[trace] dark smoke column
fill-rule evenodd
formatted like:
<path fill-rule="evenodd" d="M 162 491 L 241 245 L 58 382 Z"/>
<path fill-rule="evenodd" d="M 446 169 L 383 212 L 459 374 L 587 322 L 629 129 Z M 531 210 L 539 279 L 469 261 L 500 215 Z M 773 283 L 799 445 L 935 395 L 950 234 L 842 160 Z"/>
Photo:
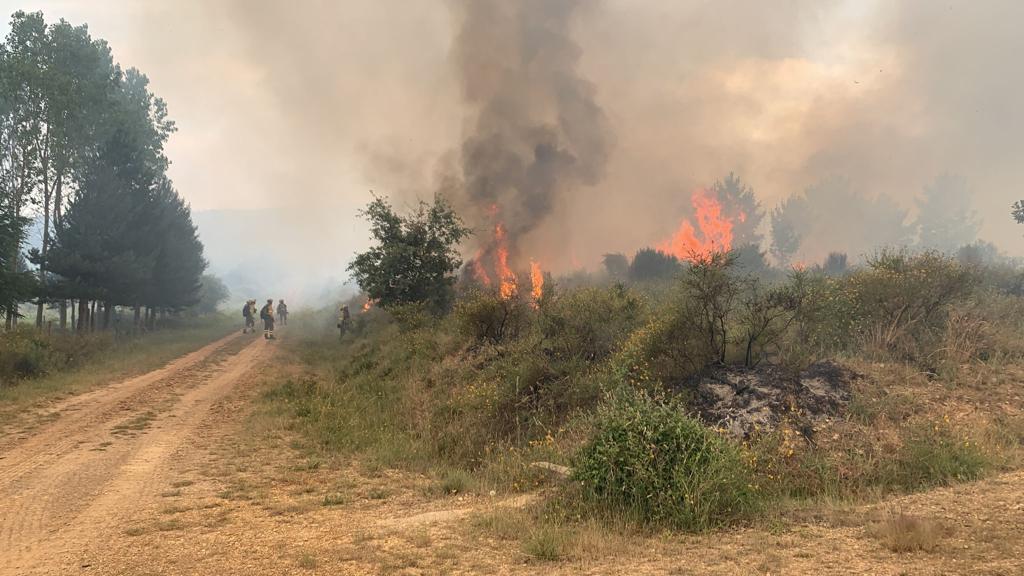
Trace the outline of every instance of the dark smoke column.
<path fill-rule="evenodd" d="M 575 186 L 595 184 L 602 176 L 607 156 L 606 119 L 595 101 L 593 85 L 579 75 L 577 68 L 581 51 L 569 34 L 573 18 L 584 3 L 579 0 L 453 0 L 453 7 L 460 25 L 454 48 L 454 59 L 460 71 L 465 100 L 475 115 L 467 124 L 467 135 L 461 150 L 462 183 L 456 197 L 461 209 L 475 226 L 480 244 L 479 264 L 490 269 L 496 240 L 484 232 L 502 224 L 513 266 L 519 266 L 518 240 L 535 228 L 551 211 L 559 194 Z"/>

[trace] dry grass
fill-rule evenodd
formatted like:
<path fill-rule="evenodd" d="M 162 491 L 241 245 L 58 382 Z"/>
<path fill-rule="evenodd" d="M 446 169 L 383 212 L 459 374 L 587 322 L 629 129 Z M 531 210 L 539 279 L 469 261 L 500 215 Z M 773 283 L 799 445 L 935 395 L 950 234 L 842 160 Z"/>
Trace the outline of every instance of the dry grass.
<path fill-rule="evenodd" d="M 868 531 L 874 537 L 880 540 L 886 548 L 896 553 L 931 552 L 937 549 L 943 537 L 943 528 L 938 522 L 932 519 L 908 514 L 898 510 L 890 510 L 880 522 L 869 527 Z"/>

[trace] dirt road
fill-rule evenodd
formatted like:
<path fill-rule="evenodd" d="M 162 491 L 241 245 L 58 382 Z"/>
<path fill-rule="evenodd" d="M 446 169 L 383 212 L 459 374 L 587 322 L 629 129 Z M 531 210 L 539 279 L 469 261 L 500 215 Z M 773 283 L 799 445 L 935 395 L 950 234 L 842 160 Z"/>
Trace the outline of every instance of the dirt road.
<path fill-rule="evenodd" d="M 256 364 L 265 358 L 266 341 L 232 335 L 183 357 L 158 370 L 69 399 L 50 407 L 45 421 L 32 423 L 25 431 L 9 433 L 0 440 L 0 574 L 73 574 L 92 567 L 91 553 L 122 540 L 125 525 L 161 495 L 177 460 L 188 457 L 189 443 L 218 417 L 217 407 Z"/>

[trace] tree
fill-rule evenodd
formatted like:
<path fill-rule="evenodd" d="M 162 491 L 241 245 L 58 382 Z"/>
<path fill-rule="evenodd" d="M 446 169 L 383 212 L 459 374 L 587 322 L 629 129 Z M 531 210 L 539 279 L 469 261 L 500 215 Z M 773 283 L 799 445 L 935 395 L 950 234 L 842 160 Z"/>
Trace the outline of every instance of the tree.
<path fill-rule="evenodd" d="M 975 211 L 971 210 L 971 192 L 963 178 L 946 173 L 940 176 L 930 185 L 926 187 L 915 224 L 918 231 L 918 242 L 923 248 L 936 249 L 951 255 L 961 246 L 969 244 L 975 240 L 980 227 L 980 221 Z"/>
<path fill-rule="evenodd" d="M 777 264 L 784 266 L 789 265 L 792 258 L 799 250 L 802 239 L 799 230 L 801 221 L 806 217 L 803 213 L 806 208 L 806 204 L 801 197 L 792 197 L 787 199 L 770 213 L 772 226 L 771 233 L 772 238 L 770 251 Z"/>
<path fill-rule="evenodd" d="M 98 300 L 104 303 L 102 326 L 107 327 L 114 305 L 131 306 L 135 311 L 136 326 L 141 323 L 141 306 L 147 306 L 149 319 L 155 309 L 178 310 L 194 303 L 198 299 L 199 279 L 206 265 L 190 212 L 165 175 L 167 163 L 162 146 L 175 127 L 167 118 L 164 103 L 148 91 L 148 78 L 131 68 L 120 79 L 115 90 L 109 95 L 110 105 L 101 135 L 104 139 L 94 147 L 94 155 L 80 169 L 80 182 L 66 213 L 55 228 L 54 240 L 48 253 L 36 252 L 32 259 L 59 277 L 47 295 L 51 297 L 76 297 L 80 303 L 80 323 L 85 318 L 85 301 Z"/>
<path fill-rule="evenodd" d="M 6 234 L 3 246 L 6 275 L 16 275 L 23 271 L 19 270 L 21 244 L 24 240 L 24 222 L 21 218 L 34 199 L 33 194 L 38 182 L 37 168 L 39 155 L 38 144 L 41 128 L 42 102 L 39 77 L 42 48 L 45 41 L 45 26 L 40 15 L 27 16 L 19 11 L 12 19 L 10 32 L 0 47 L 0 152 L 0 183 Z M 5 303 L 7 328 L 12 327 L 16 321 L 17 303 Z M 15 291 L 10 290 L 11 297 L 15 297 Z"/>
<path fill-rule="evenodd" d="M 629 278 L 640 281 L 675 277 L 682 269 L 679 261 L 675 256 L 650 248 L 645 248 L 638 251 L 634 256 L 629 268 Z"/>
<path fill-rule="evenodd" d="M 193 314 L 201 316 L 216 314 L 220 306 L 229 299 L 231 292 L 220 278 L 212 274 L 204 274 L 200 279 L 200 287 L 198 296 L 198 300 L 190 309 Z"/>
<path fill-rule="evenodd" d="M 199 239 L 196 227 L 192 221 L 190 209 L 174 189 L 169 180 L 163 179 L 157 186 L 153 199 L 152 226 L 148 227 L 148 233 L 158 239 L 152 278 L 143 301 L 150 306 L 164 309 L 177 310 L 196 304 L 199 300 L 202 284 L 201 277 L 207 266 L 203 253 L 203 246 Z"/>
<path fill-rule="evenodd" d="M 822 272 L 829 276 L 840 276 L 846 273 L 849 269 L 848 262 L 848 258 L 847 254 L 839 252 L 831 252 L 822 266 Z"/>
<path fill-rule="evenodd" d="M 759 231 L 765 212 L 750 186 L 742 182 L 738 176 L 731 172 L 726 178 L 713 183 L 711 190 L 722 207 L 724 217 L 728 218 L 733 224 L 733 245 L 738 246 L 753 245 L 759 247 L 763 239 Z"/>
<path fill-rule="evenodd" d="M 616 280 L 623 280 L 629 275 L 629 261 L 625 255 L 620 253 L 610 253 L 604 255 L 602 261 L 605 268 L 610 277 Z"/>
<path fill-rule="evenodd" d="M 106 44 L 92 41 L 86 26 L 74 27 L 64 21 L 47 26 L 41 13 L 27 13 L 19 11 L 13 15 L 6 45 L 4 71 L 8 81 L 3 87 L 14 108 L 15 122 L 12 126 L 21 149 L 19 155 L 22 199 L 31 198 L 39 208 L 42 219 L 41 259 L 39 278 L 42 285 L 46 285 L 45 257 L 51 242 L 53 227 L 59 223 L 65 201 L 65 186 L 72 183 L 75 170 L 90 154 L 117 72 Z M 37 324 L 41 324 L 44 301 L 40 297 L 37 308 Z"/>
<path fill-rule="evenodd" d="M 35 288 L 35 282 L 30 273 L 20 267 L 21 246 L 24 240 L 26 227 L 28 220 L 10 210 L 10 204 L 0 197 L 0 313 L 12 320 L 17 313 L 18 303 L 29 298 Z"/>
<path fill-rule="evenodd" d="M 764 252 L 760 250 L 758 246 L 753 244 L 744 244 L 731 251 L 735 259 L 735 268 L 740 271 L 750 274 L 763 274 L 768 270 L 769 266 Z"/>
<path fill-rule="evenodd" d="M 1011 214 L 1015 220 L 1018 224 L 1024 224 L 1024 200 L 1017 200 L 1013 205 Z"/>
<path fill-rule="evenodd" d="M 788 263 L 798 251 L 806 259 L 824 259 L 831 250 L 864 254 L 879 246 L 905 245 L 912 241 L 914 230 L 907 222 L 907 212 L 888 196 L 880 195 L 871 196 L 856 189 L 849 180 L 838 178 L 823 179 L 800 194 L 789 197 L 772 212 L 772 255 L 782 264 Z"/>
<path fill-rule="evenodd" d="M 357 254 L 347 268 L 362 289 L 383 308 L 412 303 L 424 303 L 436 311 L 445 310 L 449 306 L 456 277 L 455 273 L 462 264 L 457 248 L 458 244 L 470 234 L 470 230 L 442 196 L 436 196 L 432 205 L 422 200 L 414 211 L 404 216 L 397 214 L 389 202 L 382 198 L 376 198 L 359 214 L 369 221 L 375 245 L 365 252 Z"/>

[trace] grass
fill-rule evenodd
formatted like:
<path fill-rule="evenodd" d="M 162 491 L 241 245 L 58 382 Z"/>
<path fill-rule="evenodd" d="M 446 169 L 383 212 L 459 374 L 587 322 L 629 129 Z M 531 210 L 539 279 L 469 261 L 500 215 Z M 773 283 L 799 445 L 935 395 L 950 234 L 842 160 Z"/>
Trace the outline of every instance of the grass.
<path fill-rule="evenodd" d="M 299 567 L 306 570 L 311 570 L 315 569 L 318 565 L 317 558 L 311 553 L 308 552 L 301 554 L 297 562 Z"/>
<path fill-rule="evenodd" d="M 868 529 L 869 534 L 880 540 L 885 547 L 894 553 L 931 552 L 937 549 L 940 545 L 943 533 L 943 528 L 937 521 L 927 518 L 907 514 L 901 511 L 889 511 L 883 520 Z"/>
<path fill-rule="evenodd" d="M 530 531 L 522 541 L 521 546 L 523 553 L 535 560 L 552 562 L 562 559 L 566 552 L 571 535 L 563 528 L 543 524 Z"/>
<path fill-rule="evenodd" d="M 444 469 L 434 489 L 435 491 L 443 495 L 452 495 L 463 494 L 471 491 L 475 483 L 473 476 L 468 472 L 464 470 L 455 468 Z"/>
<path fill-rule="evenodd" d="M 196 321 L 179 328 L 170 328 L 154 332 L 139 338 L 126 338 L 116 342 L 112 341 L 98 353 L 84 360 L 77 366 L 68 370 L 46 374 L 37 378 L 21 380 L 14 384 L 0 384 L 0 425 L 8 424 L 24 413 L 28 407 L 43 400 L 61 396 L 81 393 L 100 385 L 153 370 L 173 359 L 227 335 L 235 329 L 234 323 L 227 317 L 216 317 Z M 90 337 L 110 337 L 104 335 Z"/>
<path fill-rule="evenodd" d="M 347 494 L 335 492 L 327 494 L 323 497 L 322 504 L 323 506 L 327 507 L 343 505 L 350 503 L 351 499 Z"/>

